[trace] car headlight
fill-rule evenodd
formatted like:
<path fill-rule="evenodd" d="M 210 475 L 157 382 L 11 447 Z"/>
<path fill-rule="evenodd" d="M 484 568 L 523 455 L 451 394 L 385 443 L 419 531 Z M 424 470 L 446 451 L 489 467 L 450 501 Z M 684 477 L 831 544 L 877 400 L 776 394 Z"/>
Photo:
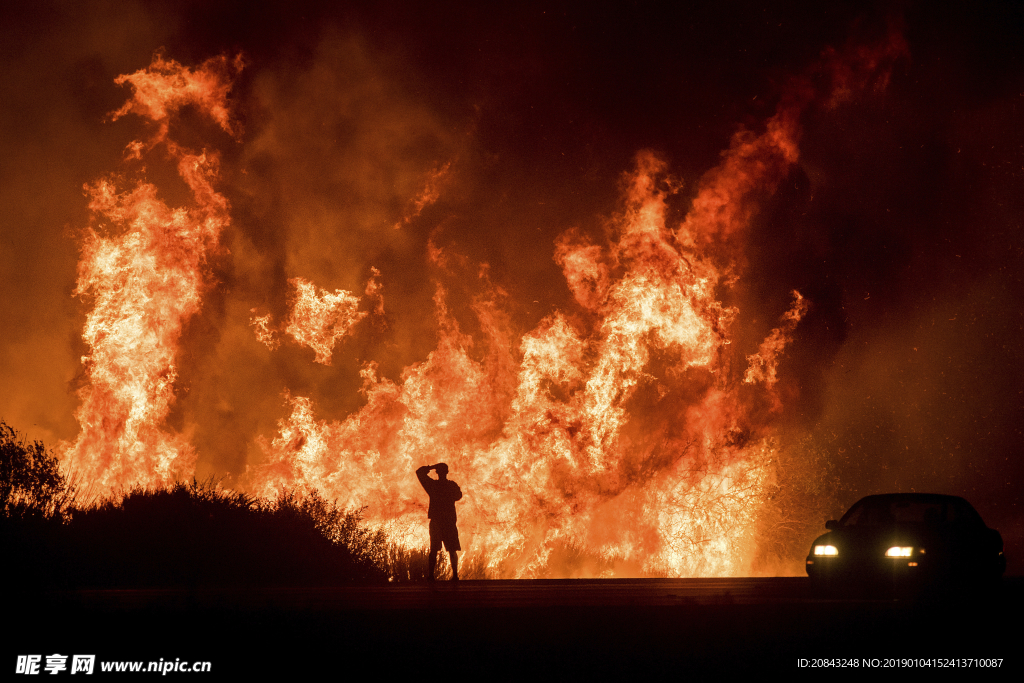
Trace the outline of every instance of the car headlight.
<path fill-rule="evenodd" d="M 815 545 L 812 553 L 816 556 L 834 556 L 838 555 L 838 551 L 836 547 L 832 545 Z"/>
<path fill-rule="evenodd" d="M 906 547 L 892 546 L 885 553 L 886 557 L 910 557 L 913 551 L 913 547 Z"/>

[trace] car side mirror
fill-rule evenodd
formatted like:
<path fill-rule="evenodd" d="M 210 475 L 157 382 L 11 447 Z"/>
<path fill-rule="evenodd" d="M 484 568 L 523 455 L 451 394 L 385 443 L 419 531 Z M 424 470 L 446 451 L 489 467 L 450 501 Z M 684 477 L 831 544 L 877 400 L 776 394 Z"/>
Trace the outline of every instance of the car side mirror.
<path fill-rule="evenodd" d="M 825 524 L 825 528 L 830 531 L 835 530 L 839 528 L 839 522 L 836 520 L 828 520 Z"/>

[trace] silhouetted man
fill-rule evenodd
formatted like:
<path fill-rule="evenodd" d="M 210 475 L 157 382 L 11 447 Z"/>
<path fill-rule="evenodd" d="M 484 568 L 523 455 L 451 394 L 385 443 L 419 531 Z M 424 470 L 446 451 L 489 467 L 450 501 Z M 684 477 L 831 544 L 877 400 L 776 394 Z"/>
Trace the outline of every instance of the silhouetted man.
<path fill-rule="evenodd" d="M 449 468 L 444 462 L 433 465 L 420 467 L 416 471 L 417 477 L 429 496 L 429 506 L 428 510 L 430 541 L 430 550 L 428 564 L 428 580 L 433 581 L 438 553 L 443 545 L 448 552 L 453 574 L 453 580 L 458 580 L 458 566 L 457 551 L 461 550 L 456 522 L 455 502 L 462 498 L 461 489 L 455 482 L 447 479 Z M 433 469 L 437 474 L 437 480 L 427 475 Z"/>

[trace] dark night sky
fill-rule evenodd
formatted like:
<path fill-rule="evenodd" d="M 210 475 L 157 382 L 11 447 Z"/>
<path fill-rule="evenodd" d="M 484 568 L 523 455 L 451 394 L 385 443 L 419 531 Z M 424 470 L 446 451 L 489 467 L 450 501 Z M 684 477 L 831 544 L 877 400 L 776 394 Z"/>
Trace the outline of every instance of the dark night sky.
<path fill-rule="evenodd" d="M 240 370 L 222 381 L 251 396 L 248 407 L 197 432 L 199 451 L 216 452 L 223 437 L 269 430 L 282 411 L 279 382 L 313 393 L 334 416 L 354 408 L 357 359 L 377 357 L 390 377 L 425 354 L 419 340 L 429 329 L 410 313 L 429 305 L 432 288 L 423 255 L 428 239 L 491 268 L 492 278 L 517 302 L 510 312 L 524 331 L 569 297 L 551 249 L 556 236 L 574 225 L 596 233 L 617 204 L 620 178 L 642 148 L 658 151 L 685 187 L 674 208 L 681 218 L 702 174 L 715 165 L 737 129 L 763 126 L 791 79 L 807 72 L 825 48 L 872 41 L 897 26 L 908 46 L 885 91 L 866 94 L 834 109 L 818 108 L 805 115 L 800 161 L 774 194 L 766 198 L 746 240 L 746 270 L 734 302 L 763 337 L 798 288 L 813 304 L 780 368 L 794 401 L 783 439 L 816 455 L 839 481 L 838 509 L 871 492 L 917 489 L 962 494 L 1017 548 L 1024 547 L 1021 446 L 1024 417 L 1024 232 L 1024 10 L 1021 3 L 698 3 L 517 3 L 499 10 L 476 4 L 385 2 L 359 3 L 139 2 L 41 2 L 0 9 L 0 276 L 5 333 L 0 348 L 0 418 L 49 444 L 72 438 L 83 305 L 72 297 L 77 256 L 74 233 L 89 222 L 81 186 L 114 170 L 138 123 L 106 120 L 125 99 L 113 78 L 147 66 L 156 49 L 185 64 L 240 51 L 248 63 L 233 95 L 245 130 L 239 142 L 217 137 L 225 156 L 225 191 L 232 203 L 235 225 L 228 239 L 234 260 L 218 275 L 223 286 L 193 328 L 193 355 L 182 364 L 184 381 L 207 372 L 232 320 L 254 306 L 283 307 L 278 285 L 300 264 L 326 288 L 359 289 L 373 265 L 383 272 L 393 325 L 387 337 L 356 337 L 352 357 L 315 378 L 286 353 L 267 378 Z M 400 219 L 425 172 L 453 159 L 453 180 L 439 201 L 401 231 L 380 232 Z M 175 418 L 186 422 L 213 400 L 197 382 Z M 213 456 L 218 466 L 237 469 L 246 460 L 245 446 Z"/>

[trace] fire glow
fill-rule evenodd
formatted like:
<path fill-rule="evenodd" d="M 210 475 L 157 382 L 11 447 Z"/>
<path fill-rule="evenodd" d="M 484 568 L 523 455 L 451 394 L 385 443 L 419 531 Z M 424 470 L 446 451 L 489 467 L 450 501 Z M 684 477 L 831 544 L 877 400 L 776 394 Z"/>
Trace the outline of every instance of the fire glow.
<path fill-rule="evenodd" d="M 405 368 L 398 382 L 382 376 L 373 361 L 361 364 L 363 406 L 339 421 L 318 418 L 316 402 L 282 387 L 290 412 L 272 434 L 255 437 L 260 462 L 252 462 L 246 486 L 260 496 L 315 489 L 344 505 L 366 506 L 366 522 L 384 526 L 401 546 L 420 547 L 426 537 L 425 499 L 412 472 L 425 462 L 447 462 L 466 495 L 459 508 L 465 565 L 487 576 L 523 578 L 545 575 L 554 553 L 576 548 L 604 561 L 602 575 L 728 576 L 748 573 L 757 547 L 757 523 L 773 473 L 773 423 L 786 407 L 777 392 L 780 360 L 811 303 L 794 290 L 791 304 L 753 355 L 735 352 L 739 310 L 722 302 L 723 295 L 742 275 L 742 237 L 764 195 L 771 192 L 799 157 L 800 115 L 814 100 L 833 102 L 881 78 L 877 74 L 899 49 L 895 44 L 842 61 L 833 56 L 827 93 L 796 85 L 759 133 L 738 133 L 718 166 L 705 175 L 684 218 L 673 225 L 669 206 L 682 188 L 657 153 L 639 151 L 605 241 L 572 229 L 560 235 L 552 250 L 578 309 L 552 312 L 526 333 L 517 333 L 503 307 L 503 291 L 480 266 L 472 306 L 480 333 L 465 332 L 450 309 L 449 292 L 438 280 L 433 298 L 438 344 L 424 359 Z M 182 329 L 199 311 L 213 283 L 207 268 L 231 219 L 229 203 L 217 190 L 218 156 L 184 149 L 171 138 L 171 116 L 186 104 L 235 135 L 227 96 L 242 61 L 220 58 L 191 69 L 158 56 L 149 68 L 118 79 L 133 88 L 133 97 L 114 117 L 135 113 L 157 126 L 152 138 L 131 144 L 128 163 L 139 163 L 158 150 L 173 157 L 192 198 L 187 208 L 169 208 L 145 179 L 128 188 L 112 177 L 88 187 L 95 224 L 83 241 L 77 292 L 91 304 L 83 337 L 87 345 L 77 441 L 64 447 L 67 463 L 100 494 L 136 485 L 156 487 L 193 474 L 197 455 L 186 435 L 165 425 L 175 392 Z M 297 272 L 288 281 L 290 311 L 280 324 L 254 308 L 249 331 L 276 354 L 287 337 L 314 352 L 310 362 L 327 365 L 345 349 L 345 339 L 370 315 L 383 314 L 385 282 L 375 270 L 362 297 L 341 289 L 331 292 Z M 410 198 L 414 218 L 442 192 L 450 161 L 431 175 L 421 196 Z M 450 255 L 431 242 L 426 255 L 439 272 L 447 268 Z"/>

